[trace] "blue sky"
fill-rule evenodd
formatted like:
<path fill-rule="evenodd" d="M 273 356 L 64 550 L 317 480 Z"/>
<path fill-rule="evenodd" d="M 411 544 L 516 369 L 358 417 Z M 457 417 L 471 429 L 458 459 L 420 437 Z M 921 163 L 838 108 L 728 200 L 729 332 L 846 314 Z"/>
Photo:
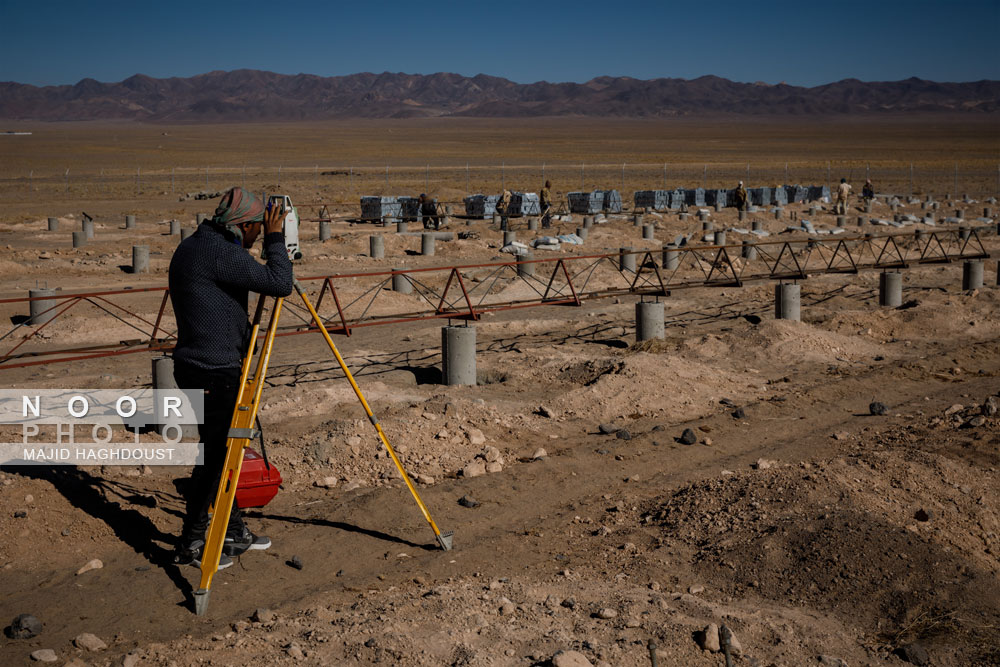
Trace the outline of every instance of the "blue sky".
<path fill-rule="evenodd" d="M 34 1 L 0 0 L 4 39 L 0 40 L 0 80 L 45 85 L 74 83 L 85 77 L 117 82 L 138 72 L 156 77 L 189 76 L 209 71 L 246 68 L 327 76 L 369 72 L 492 74 L 524 83 L 538 81 L 585 81 L 598 75 L 693 78 L 710 73 L 734 80 L 813 86 L 851 77 L 868 81 L 897 80 L 912 76 L 941 81 L 1000 79 L 1000 0 L 821 2 L 628 2 L 448 2 L 311 1 L 259 2 Z"/>

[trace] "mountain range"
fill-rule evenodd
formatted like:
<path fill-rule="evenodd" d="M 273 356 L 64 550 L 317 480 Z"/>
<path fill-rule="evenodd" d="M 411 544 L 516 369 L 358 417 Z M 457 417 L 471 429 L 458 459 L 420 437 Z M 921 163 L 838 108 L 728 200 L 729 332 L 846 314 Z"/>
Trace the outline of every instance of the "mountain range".
<path fill-rule="evenodd" d="M 103 83 L 89 78 L 72 85 L 40 87 L 12 82 L 0 82 L 0 118 L 10 120 L 71 121 L 76 120 L 132 120 L 152 122 L 252 122 L 363 118 L 591 116 L 651 118 L 696 115 L 784 116 L 907 113 L 997 113 L 1000 109 L 1000 81 L 941 83 L 914 78 L 891 82 L 865 82 L 851 78 L 815 87 L 735 82 L 711 75 L 690 80 L 671 78 L 642 80 L 626 77 L 599 77 L 583 83 L 519 83 L 487 75 L 371 73 L 326 77 L 305 74 L 291 75 L 247 69 L 231 71 L 216 71 L 191 77 L 158 79 L 138 74 L 116 83 Z"/>

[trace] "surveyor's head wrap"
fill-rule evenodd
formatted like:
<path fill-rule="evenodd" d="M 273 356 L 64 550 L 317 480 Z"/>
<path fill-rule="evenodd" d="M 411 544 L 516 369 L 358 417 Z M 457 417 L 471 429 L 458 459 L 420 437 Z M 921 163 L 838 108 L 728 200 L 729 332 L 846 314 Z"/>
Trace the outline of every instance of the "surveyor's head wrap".
<path fill-rule="evenodd" d="M 227 191 L 221 199 L 212 219 L 214 224 L 230 227 L 249 222 L 263 222 L 264 204 L 252 192 L 241 187 L 234 187 Z"/>

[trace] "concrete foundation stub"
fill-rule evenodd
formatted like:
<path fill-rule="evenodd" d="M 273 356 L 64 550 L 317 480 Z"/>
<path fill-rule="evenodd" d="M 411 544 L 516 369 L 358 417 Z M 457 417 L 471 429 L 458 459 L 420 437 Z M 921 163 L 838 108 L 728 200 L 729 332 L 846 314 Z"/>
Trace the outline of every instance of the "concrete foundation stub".
<path fill-rule="evenodd" d="M 516 231 L 503 231 L 503 245 L 505 246 L 515 242 L 516 240 Z"/>
<path fill-rule="evenodd" d="M 664 325 L 664 305 L 660 302 L 640 302 L 636 304 L 636 342 L 654 339 L 663 339 L 665 330 Z"/>
<path fill-rule="evenodd" d="M 180 240 L 183 241 L 189 237 L 193 234 L 195 230 L 190 228 L 184 228 L 182 227 L 180 231 Z"/>
<path fill-rule="evenodd" d="M 789 283 L 782 283 L 775 286 L 775 319 L 800 321 L 800 285 Z"/>
<path fill-rule="evenodd" d="M 332 225 L 330 221 L 320 221 L 319 226 L 319 241 L 324 241 L 329 240 L 332 236 Z"/>
<path fill-rule="evenodd" d="M 840 215 L 842 216 L 837 216 L 836 221 L 836 225 L 838 228 L 842 228 L 846 226 L 847 219 L 846 216 Z"/>
<path fill-rule="evenodd" d="M 154 389 L 163 390 L 177 390 L 178 386 L 173 375 L 174 363 L 170 356 L 152 357 L 152 381 Z M 171 414 L 165 417 L 162 424 L 153 424 L 154 432 L 163 435 L 165 430 L 168 436 L 176 437 L 178 427 L 180 430 L 180 435 L 184 438 L 195 439 L 199 437 L 198 424 L 182 424 L 176 416 Z"/>
<path fill-rule="evenodd" d="M 783 209 L 781 208 L 776 208 L 774 211 L 774 216 L 776 220 L 780 220 L 782 218 L 783 214 Z"/>
<path fill-rule="evenodd" d="M 684 212 L 683 212 L 678 215 L 678 219 L 683 222 L 688 220 L 689 214 Z"/>
<path fill-rule="evenodd" d="M 662 267 L 666 270 L 672 271 L 678 269 L 680 257 L 680 252 L 674 243 L 668 243 L 662 247 Z"/>
<path fill-rule="evenodd" d="M 902 303 L 902 274 L 899 272 L 884 272 L 880 274 L 880 281 L 879 302 L 881 307 L 898 308 Z"/>
<path fill-rule="evenodd" d="M 584 228 L 588 228 L 593 225 L 594 217 L 595 216 L 585 215 L 582 222 Z"/>
<path fill-rule="evenodd" d="M 971 237 L 971 233 L 969 228 L 963 226 L 959 228 L 959 238 L 964 241 Z"/>
<path fill-rule="evenodd" d="M 135 215 L 125 215 L 125 229 L 134 229 L 136 225 L 136 220 Z"/>
<path fill-rule="evenodd" d="M 708 219 L 708 212 L 703 211 L 699 210 L 697 214 L 700 220 L 704 221 Z"/>
<path fill-rule="evenodd" d="M 655 226 L 651 224 L 644 224 L 643 227 L 643 231 L 642 238 L 646 240 L 650 240 L 654 239 Z"/>
<path fill-rule="evenodd" d="M 753 220 L 752 223 L 751 227 L 753 231 L 758 231 L 762 229 L 762 222 L 759 220 Z"/>
<path fill-rule="evenodd" d="M 587 228 L 582 227 L 578 227 L 576 230 L 576 235 L 581 239 L 586 241 L 589 231 Z"/>
<path fill-rule="evenodd" d="M 402 233 L 408 231 L 408 222 L 399 220 L 396 224 L 396 229 L 397 233 Z"/>
<path fill-rule="evenodd" d="M 628 247 L 621 247 L 619 257 L 620 259 L 619 266 L 622 271 L 635 272 L 636 270 L 636 255 L 634 252 L 634 248 Z"/>
<path fill-rule="evenodd" d="M 476 327 L 464 326 L 447 326 L 442 328 L 442 376 L 443 384 L 451 386 L 458 385 L 477 385 L 476 368 Z"/>
<path fill-rule="evenodd" d="M 384 237 L 380 234 L 374 234 L 369 237 L 370 255 L 371 258 L 380 259 L 384 258 Z"/>
<path fill-rule="evenodd" d="M 148 245 L 134 245 L 132 248 L 132 274 L 145 273 L 149 271 L 149 266 L 150 250 Z"/>
<path fill-rule="evenodd" d="M 48 231 L 59 231 L 59 222 L 58 218 L 52 217 L 48 217 L 47 222 L 48 227 Z"/>
<path fill-rule="evenodd" d="M 392 287 L 393 291 L 404 294 L 411 294 L 413 287 L 408 275 L 396 273 L 392 275 Z M 404 271 L 408 269 L 404 267 L 402 268 L 394 268 L 393 272 Z"/>
<path fill-rule="evenodd" d="M 518 276 L 525 278 L 534 276 L 535 267 L 535 263 L 519 263 L 516 268 Z M 518 258 L 518 261 L 523 262 L 534 259 L 534 255 L 529 252 Z"/>
<path fill-rule="evenodd" d="M 863 227 L 866 223 L 866 218 L 863 216 L 858 216 L 856 222 L 858 227 Z"/>
<path fill-rule="evenodd" d="M 747 215 L 747 211 L 743 210 L 739 210 L 738 213 L 738 219 L 739 221 L 743 221 L 746 219 Z"/>
<path fill-rule="evenodd" d="M 722 211 L 724 207 L 722 203 L 718 202 L 716 202 L 715 206 L 715 210 L 716 212 L 720 212 Z"/>
<path fill-rule="evenodd" d="M 539 227 L 539 222 L 538 218 L 531 217 L 528 221 L 528 227 L 529 231 L 537 231 Z"/>
<path fill-rule="evenodd" d="M 54 318 L 59 309 L 53 307 L 57 304 L 57 299 L 44 299 L 46 300 L 29 301 L 29 312 L 30 316 L 27 324 L 32 325 L 39 325 L 47 323 Z M 57 294 L 56 290 L 44 288 L 28 290 L 30 298 L 53 296 Z"/>
<path fill-rule="evenodd" d="M 636 226 L 640 226 L 642 223 L 642 215 L 636 212 L 633 216 L 633 225 Z"/>
<path fill-rule="evenodd" d="M 433 234 L 423 233 L 421 236 L 421 254 L 425 256 L 433 256 L 435 253 L 435 237 Z"/>
<path fill-rule="evenodd" d="M 757 250 L 756 245 L 748 240 L 742 240 L 742 258 L 749 260 L 753 260 L 757 259 L 758 254 Z"/>
<path fill-rule="evenodd" d="M 706 232 L 714 230 L 714 225 L 712 221 L 702 218 L 702 223 L 703 231 L 707 231 Z"/>
<path fill-rule="evenodd" d="M 82 220 L 82 230 L 85 234 L 88 240 L 94 238 L 94 221 L 89 219 Z"/>
<path fill-rule="evenodd" d="M 974 259 L 972 260 L 966 260 L 963 264 L 963 271 L 962 288 L 964 291 L 982 288 L 983 286 L 984 264 L 983 260 Z"/>
<path fill-rule="evenodd" d="M 199 225 L 205 220 L 207 216 L 205 214 L 201 213 L 197 213 L 196 216 L 196 224 Z"/>
<path fill-rule="evenodd" d="M 85 246 L 87 243 L 87 237 L 86 232 L 82 231 L 73 231 L 72 234 L 72 248 L 79 248 Z"/>
<path fill-rule="evenodd" d="M 725 230 L 719 230 L 715 232 L 714 239 L 714 245 L 721 246 L 726 244 L 726 234 Z"/>
<path fill-rule="evenodd" d="M 171 220 L 170 222 L 169 231 L 170 235 L 179 235 L 181 228 L 179 220 Z"/>

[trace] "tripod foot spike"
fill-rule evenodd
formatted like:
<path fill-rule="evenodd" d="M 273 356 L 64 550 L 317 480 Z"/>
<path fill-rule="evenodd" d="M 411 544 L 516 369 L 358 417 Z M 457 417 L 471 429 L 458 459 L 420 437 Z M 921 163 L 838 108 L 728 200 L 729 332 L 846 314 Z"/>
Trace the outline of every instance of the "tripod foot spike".
<path fill-rule="evenodd" d="M 437 535 L 437 540 L 439 544 L 444 551 L 450 551 L 452 548 L 452 543 L 454 532 L 450 531 L 451 532 L 443 533 Z"/>
<path fill-rule="evenodd" d="M 202 617 L 207 612 L 209 600 L 210 590 L 204 589 L 198 589 L 194 594 L 195 614 Z"/>

